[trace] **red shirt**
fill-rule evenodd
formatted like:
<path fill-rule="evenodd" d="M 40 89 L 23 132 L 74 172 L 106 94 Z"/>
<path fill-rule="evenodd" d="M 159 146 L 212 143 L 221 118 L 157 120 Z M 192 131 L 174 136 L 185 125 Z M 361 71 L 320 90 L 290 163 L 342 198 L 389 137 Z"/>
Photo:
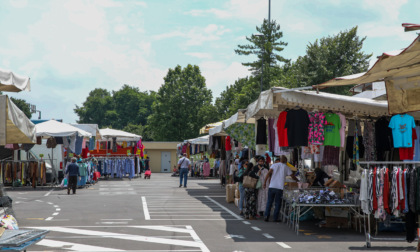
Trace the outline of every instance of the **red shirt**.
<path fill-rule="evenodd" d="M 378 208 L 377 200 L 376 185 L 377 169 L 375 166 L 373 173 L 373 186 L 372 184 L 373 188 L 373 212 L 375 212 Z"/>
<path fill-rule="evenodd" d="M 289 146 L 288 141 L 287 128 L 285 128 L 286 119 L 287 115 L 287 111 L 284 111 L 280 113 L 277 123 L 278 134 L 279 142 L 279 146 L 282 147 L 287 147 Z"/>
<path fill-rule="evenodd" d="M 386 169 L 384 175 L 384 179 L 383 196 L 384 208 L 387 213 L 390 214 L 391 214 L 391 211 L 389 207 L 389 174 L 388 169 Z"/>
<path fill-rule="evenodd" d="M 225 139 L 225 150 L 227 151 L 231 151 L 232 147 L 231 146 L 231 140 L 230 136 L 227 136 Z"/>
<path fill-rule="evenodd" d="M 412 147 L 406 148 L 399 148 L 400 161 L 401 160 L 413 160 L 414 155 L 415 141 L 417 138 L 417 136 L 415 128 L 413 128 L 412 131 L 412 138 L 413 142 Z"/>

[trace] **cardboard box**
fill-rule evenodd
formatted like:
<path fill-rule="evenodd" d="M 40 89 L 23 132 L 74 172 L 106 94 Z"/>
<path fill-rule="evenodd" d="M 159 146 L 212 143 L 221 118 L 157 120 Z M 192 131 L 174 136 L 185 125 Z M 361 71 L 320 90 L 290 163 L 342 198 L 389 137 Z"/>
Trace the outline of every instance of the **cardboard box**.
<path fill-rule="evenodd" d="M 331 217 L 326 217 L 326 223 L 325 227 L 330 228 L 349 228 L 349 220 L 348 218 L 334 217 L 333 217 L 329 216 Z"/>
<path fill-rule="evenodd" d="M 226 187 L 226 201 L 227 203 L 231 203 L 234 202 L 235 196 L 235 185 L 231 184 L 227 184 Z"/>

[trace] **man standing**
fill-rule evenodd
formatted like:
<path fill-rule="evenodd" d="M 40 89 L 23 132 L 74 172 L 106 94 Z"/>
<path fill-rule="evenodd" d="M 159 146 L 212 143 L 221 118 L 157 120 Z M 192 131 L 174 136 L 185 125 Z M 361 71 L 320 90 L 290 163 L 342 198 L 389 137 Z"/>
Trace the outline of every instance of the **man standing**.
<path fill-rule="evenodd" d="M 191 165 L 190 160 L 186 157 L 186 153 L 184 153 L 182 158 L 178 161 L 178 166 L 180 179 L 180 183 L 179 187 L 183 186 L 182 185 L 183 180 L 184 178 L 184 188 L 188 187 L 187 186 L 187 183 L 188 173 L 191 167 Z"/>
<path fill-rule="evenodd" d="M 290 176 L 297 181 L 297 179 L 287 165 L 287 159 L 283 154 L 279 163 L 279 159 L 277 159 L 275 163 L 271 166 L 269 171 L 264 181 L 263 188 L 266 188 L 267 182 L 270 179 L 269 186 L 267 203 L 264 216 L 264 220 L 267 222 L 269 220 L 271 209 L 273 202 L 275 202 L 274 216 L 274 222 L 279 222 L 278 217 L 280 210 L 286 176 Z"/>
<path fill-rule="evenodd" d="M 77 180 L 79 176 L 80 178 L 80 174 L 78 165 L 76 163 L 76 159 L 74 156 L 71 160 L 71 164 L 67 167 L 65 174 L 69 174 L 68 179 L 68 194 L 70 194 L 70 189 L 72 189 L 74 195 L 75 193 L 76 195 Z"/>

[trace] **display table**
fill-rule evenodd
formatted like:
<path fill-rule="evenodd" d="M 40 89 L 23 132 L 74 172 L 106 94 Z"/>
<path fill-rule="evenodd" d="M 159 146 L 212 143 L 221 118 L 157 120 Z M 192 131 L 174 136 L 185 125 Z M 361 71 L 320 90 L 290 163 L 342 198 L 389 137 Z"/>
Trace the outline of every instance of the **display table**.
<path fill-rule="evenodd" d="M 300 217 L 304 215 L 314 207 L 319 207 L 340 208 L 347 208 L 355 214 L 359 215 L 359 206 L 355 204 L 320 204 L 312 203 L 314 204 L 292 202 L 290 199 L 283 199 L 280 214 L 283 222 L 288 224 L 293 230 L 295 230 L 297 235 L 299 235 L 299 227 Z"/>
<path fill-rule="evenodd" d="M 46 230 L 21 229 L 19 230 L 5 230 L 3 234 L 0 238 L 0 251 L 26 251 L 27 248 L 35 244 L 41 240 L 45 238 L 46 234 L 50 231 Z"/>

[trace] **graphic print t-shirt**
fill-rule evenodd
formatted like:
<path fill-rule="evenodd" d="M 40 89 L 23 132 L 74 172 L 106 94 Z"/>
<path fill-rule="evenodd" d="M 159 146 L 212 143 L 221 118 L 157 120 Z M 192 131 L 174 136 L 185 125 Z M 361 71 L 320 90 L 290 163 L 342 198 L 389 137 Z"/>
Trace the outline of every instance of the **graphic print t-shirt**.
<path fill-rule="evenodd" d="M 414 119 L 411 115 L 405 114 L 401 115 L 396 115 L 392 117 L 389 126 L 392 130 L 394 145 L 395 148 L 409 148 L 413 146 L 412 135 L 412 128 L 415 128 L 415 123 Z"/>
<path fill-rule="evenodd" d="M 341 145 L 341 135 L 340 137 L 341 121 L 339 115 L 331 113 L 327 113 L 326 115 L 327 125 L 325 125 L 324 130 L 325 139 L 324 142 L 324 146 L 331 146 L 340 147 Z"/>

